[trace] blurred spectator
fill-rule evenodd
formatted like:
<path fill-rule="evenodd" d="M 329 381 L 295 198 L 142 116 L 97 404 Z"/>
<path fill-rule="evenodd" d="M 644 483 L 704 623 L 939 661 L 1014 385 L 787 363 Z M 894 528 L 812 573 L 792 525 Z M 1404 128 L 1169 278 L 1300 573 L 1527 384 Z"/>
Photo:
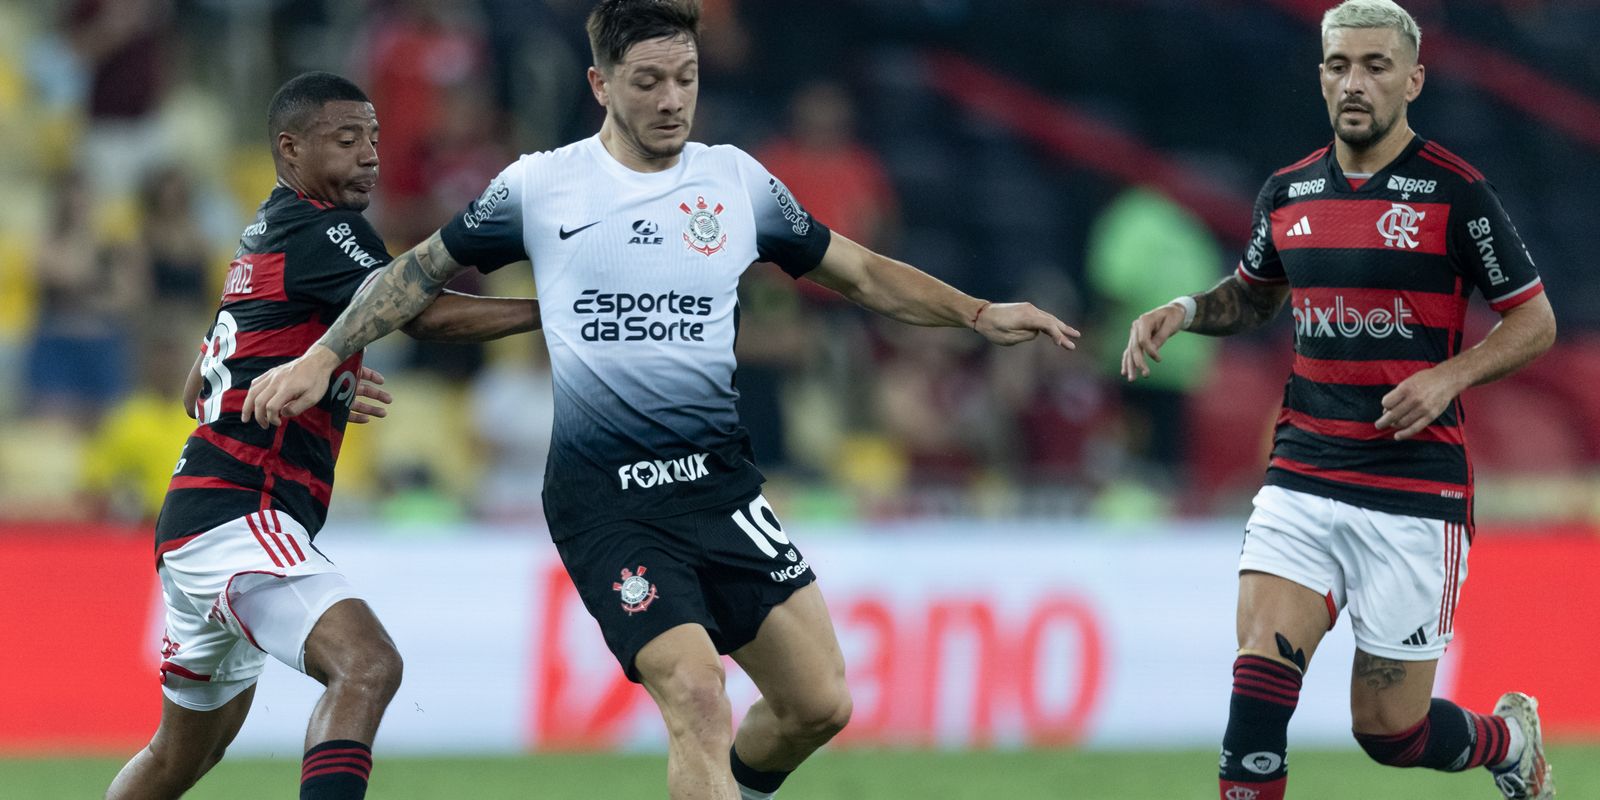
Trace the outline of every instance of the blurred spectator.
<path fill-rule="evenodd" d="M 909 460 L 912 483 L 960 486 L 970 482 L 990 456 L 996 455 L 999 427 L 1006 422 L 998 412 L 993 386 L 986 379 L 983 357 L 979 350 L 987 344 L 969 331 L 915 328 L 875 323 L 874 328 L 882 343 L 872 390 L 874 424 L 899 446 Z"/>
<path fill-rule="evenodd" d="M 1134 454 L 1157 472 L 1181 468 L 1186 453 L 1186 396 L 1202 384 L 1215 360 L 1218 342 L 1214 338 L 1190 335 L 1173 337 L 1162 349 L 1160 363 L 1152 365 L 1150 378 L 1130 385 L 1117 377 L 1130 323 L 1142 313 L 1171 299 L 1172 287 L 1181 287 L 1184 294 L 1206 290 L 1217 280 L 1222 262 L 1217 243 L 1201 221 L 1190 212 L 1154 191 L 1137 187 L 1123 193 L 1102 212 L 1090 231 L 1086 266 L 1088 282 L 1096 294 L 1098 355 L 1104 375 L 1121 385 Z"/>
<path fill-rule="evenodd" d="M 32 410 L 71 416 L 87 422 L 126 391 L 133 329 L 129 319 L 150 295 L 149 279 L 141 258 L 129 248 L 102 245 L 93 225 L 90 195 L 81 174 L 69 173 L 56 177 L 53 213 L 34 264 L 41 297 L 38 323 L 28 359 L 28 396 Z"/>
<path fill-rule="evenodd" d="M 408 247 L 439 226 L 441 219 L 426 219 L 428 208 L 419 206 L 428 191 L 423 166 L 429 145 L 444 126 L 450 93 L 470 88 L 487 89 L 486 65 L 482 58 L 487 49 L 479 21 L 469 6 L 438 0 L 394 0 L 376 3 L 366 35 L 367 47 L 357 49 L 366 59 L 358 68 L 366 75 L 361 81 L 377 111 L 381 126 L 382 181 L 380 186 L 381 214 L 379 226 L 394 247 Z"/>
<path fill-rule="evenodd" d="M 756 464 L 764 470 L 783 471 L 791 466 L 787 426 L 784 411 L 786 387 L 791 376 L 798 377 L 812 358 L 817 337 L 812 334 L 820 325 L 820 319 L 807 319 L 807 311 L 800 302 L 790 277 L 769 265 L 759 264 L 747 270 L 741 282 L 739 329 L 736 339 L 738 409 L 741 421 L 749 433 Z"/>
<path fill-rule="evenodd" d="M 854 136 L 854 104 L 843 86 L 830 82 L 813 82 L 796 91 L 790 102 L 790 133 L 762 146 L 757 158 L 788 187 L 803 207 L 832 229 L 872 249 L 891 252 L 899 207 L 893 186 L 880 158 Z"/>
<path fill-rule="evenodd" d="M 208 280 L 208 266 L 212 253 L 211 245 L 201 229 L 194 205 L 194 188 L 190 177 L 180 166 L 168 164 L 155 168 L 145 178 L 141 200 L 140 242 L 150 273 L 155 303 L 151 316 L 165 326 L 209 312 L 214 304 Z"/>
<path fill-rule="evenodd" d="M 172 6 L 170 0 L 76 0 L 68 6 L 64 21 L 69 41 L 88 79 L 87 110 L 89 121 L 84 153 L 96 189 L 119 194 L 132 189 L 142 170 L 166 148 L 154 121 L 168 85 L 166 60 L 172 52 L 171 42 Z"/>
<path fill-rule="evenodd" d="M 478 517 L 521 524 L 544 519 L 541 498 L 554 414 L 553 385 L 544 341 L 515 340 L 505 342 L 498 352 L 502 355 L 474 380 L 469 393 L 470 423 L 482 464 L 482 476 L 476 483 L 473 505 Z"/>
<path fill-rule="evenodd" d="M 196 426 L 182 406 L 182 391 L 196 352 L 186 331 L 168 329 L 145 339 L 139 350 L 139 379 L 135 390 L 110 410 L 89 442 L 84 461 L 84 485 L 105 517 L 133 522 L 152 521 L 159 512 L 183 443 Z"/>

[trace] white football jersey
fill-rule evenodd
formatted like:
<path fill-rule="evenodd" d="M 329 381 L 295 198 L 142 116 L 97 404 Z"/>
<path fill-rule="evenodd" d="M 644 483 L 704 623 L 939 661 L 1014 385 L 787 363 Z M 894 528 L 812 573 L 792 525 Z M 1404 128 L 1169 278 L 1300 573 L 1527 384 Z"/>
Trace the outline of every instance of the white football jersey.
<path fill-rule="evenodd" d="M 553 151 L 524 155 L 495 178 L 483 194 L 441 231 L 453 259 L 487 272 L 511 262 L 531 259 L 554 380 L 555 419 L 544 490 L 547 519 L 557 539 L 615 520 L 665 517 L 728 503 L 755 492 L 763 479 L 751 460 L 748 438 L 736 412 L 734 343 L 738 324 L 737 287 L 742 273 L 754 260 L 772 261 L 797 278 L 820 263 L 831 237 L 757 161 L 736 147 L 688 143 L 675 167 L 661 172 L 640 174 L 615 160 L 595 136 Z"/>

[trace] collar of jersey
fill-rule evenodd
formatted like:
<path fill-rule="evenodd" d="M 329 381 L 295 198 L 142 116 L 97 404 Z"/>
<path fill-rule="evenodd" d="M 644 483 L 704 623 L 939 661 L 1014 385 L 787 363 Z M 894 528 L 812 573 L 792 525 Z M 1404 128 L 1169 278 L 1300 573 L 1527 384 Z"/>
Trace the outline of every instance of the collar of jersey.
<path fill-rule="evenodd" d="M 1337 160 L 1336 147 L 1330 144 L 1326 157 L 1327 170 L 1332 178 L 1332 183 L 1335 191 L 1350 194 L 1363 193 L 1370 187 L 1387 185 L 1387 176 L 1406 163 L 1428 143 L 1419 133 L 1412 140 L 1405 149 L 1386 165 L 1369 176 L 1361 188 L 1352 188 Z"/>
<path fill-rule="evenodd" d="M 692 147 L 687 144 L 676 165 L 660 172 L 640 172 L 629 168 L 618 161 L 606 150 L 597 133 L 584 141 L 584 145 L 595 159 L 609 172 L 622 180 L 649 185 L 669 185 L 677 183 L 691 155 Z"/>

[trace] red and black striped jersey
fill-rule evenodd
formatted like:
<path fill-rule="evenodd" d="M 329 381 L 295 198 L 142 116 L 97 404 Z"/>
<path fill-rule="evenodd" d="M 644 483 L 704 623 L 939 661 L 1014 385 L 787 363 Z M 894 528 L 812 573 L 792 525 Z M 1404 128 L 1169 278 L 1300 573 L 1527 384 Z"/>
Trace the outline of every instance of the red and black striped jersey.
<path fill-rule="evenodd" d="M 201 371 L 204 382 L 195 410 L 199 424 L 184 446 L 156 526 L 157 557 L 218 524 L 273 507 L 293 516 L 313 537 L 325 521 L 333 483 L 335 464 L 358 382 L 362 353 L 355 354 L 335 370 L 327 395 L 304 413 L 270 429 L 240 421 L 240 411 L 250 383 L 263 372 L 300 356 L 327 330 L 373 271 L 391 260 L 381 239 L 360 212 L 333 206 L 280 186 L 263 202 L 252 225 L 244 230 L 214 321 L 202 345 Z"/>
<path fill-rule="evenodd" d="M 1473 484 L 1464 431 L 1465 413 L 1458 397 L 1434 424 L 1409 441 L 1394 441 L 1393 430 L 1377 430 L 1382 397 L 1406 378 L 1460 353 L 1468 301 L 1474 291 L 1482 292 L 1493 310 L 1505 312 L 1544 291 L 1531 259 L 1492 187 L 1474 167 L 1440 146 L 1417 137 L 1388 167 L 1355 185 L 1341 170 L 1330 145 L 1271 176 L 1256 201 L 1251 241 L 1237 271 L 1241 279 L 1252 284 L 1288 284 L 1295 331 L 1295 363 L 1287 383 L 1266 482 L 1380 511 L 1470 524 Z"/>

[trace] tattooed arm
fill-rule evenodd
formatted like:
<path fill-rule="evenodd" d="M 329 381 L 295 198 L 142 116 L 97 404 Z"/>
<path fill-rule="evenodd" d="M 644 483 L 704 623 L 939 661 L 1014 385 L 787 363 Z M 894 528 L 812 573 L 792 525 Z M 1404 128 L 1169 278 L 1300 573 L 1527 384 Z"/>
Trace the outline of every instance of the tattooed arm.
<path fill-rule="evenodd" d="M 280 424 L 283 418 L 295 416 L 315 404 L 327 390 L 332 370 L 370 343 L 408 323 L 433 301 L 447 282 L 466 268 L 452 259 L 437 231 L 421 244 L 403 254 L 374 274 L 323 336 L 298 359 L 270 370 L 252 382 L 240 413 L 244 422 L 254 419 L 263 427 Z"/>
<path fill-rule="evenodd" d="M 1187 331 L 1210 336 L 1225 336 L 1256 328 L 1268 322 L 1282 307 L 1289 295 L 1287 284 L 1258 285 L 1246 282 L 1234 274 L 1225 278 L 1209 291 L 1191 296 L 1195 304 L 1195 315 Z M 1159 349 L 1170 338 L 1184 328 L 1185 309 L 1174 301 L 1147 312 L 1132 323 L 1129 340 L 1122 359 L 1121 374 L 1130 382 L 1150 374 L 1147 358 L 1160 362 Z"/>

